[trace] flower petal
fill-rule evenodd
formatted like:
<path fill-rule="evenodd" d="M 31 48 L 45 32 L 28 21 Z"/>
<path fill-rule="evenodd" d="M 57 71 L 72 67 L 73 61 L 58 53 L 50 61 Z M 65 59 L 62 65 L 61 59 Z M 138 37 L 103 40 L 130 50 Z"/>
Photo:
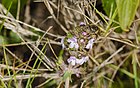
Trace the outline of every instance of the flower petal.
<path fill-rule="evenodd" d="M 80 26 L 85 26 L 87 24 L 84 22 L 80 22 Z"/>
<path fill-rule="evenodd" d="M 71 58 L 67 59 L 67 62 L 73 66 L 77 64 L 76 63 L 77 58 L 75 56 L 71 56 L 69 57 Z"/>
<path fill-rule="evenodd" d="M 76 43 L 71 42 L 69 45 L 69 48 L 74 48 L 75 44 Z"/>
<path fill-rule="evenodd" d="M 68 39 L 67 42 L 70 42 L 68 43 L 73 42 L 77 42 L 77 38 L 75 36 L 73 37 Z"/>
<path fill-rule="evenodd" d="M 93 44 L 95 40 L 94 38 L 93 38 L 89 40 L 87 46 L 86 44 L 86 49 L 92 49 Z"/>
<path fill-rule="evenodd" d="M 76 63 L 80 65 L 84 64 L 83 63 L 88 61 L 89 57 L 87 56 L 85 57 L 80 58 L 82 59 L 76 59 Z"/>
<path fill-rule="evenodd" d="M 71 37 L 73 38 L 70 38 L 66 41 L 70 43 L 69 46 L 69 48 L 73 48 L 78 49 L 79 47 L 78 43 L 77 42 L 77 38 L 75 37 Z"/>
<path fill-rule="evenodd" d="M 82 59 L 77 59 L 76 62 L 77 64 L 82 65 L 84 63 Z"/>
<path fill-rule="evenodd" d="M 78 49 L 79 47 L 78 43 L 75 43 L 75 49 Z"/>
<path fill-rule="evenodd" d="M 61 41 L 62 49 L 66 48 L 65 47 L 64 42 L 64 38 L 61 38 Z"/>
<path fill-rule="evenodd" d="M 86 36 L 88 34 L 86 32 L 82 32 L 82 35 Z"/>

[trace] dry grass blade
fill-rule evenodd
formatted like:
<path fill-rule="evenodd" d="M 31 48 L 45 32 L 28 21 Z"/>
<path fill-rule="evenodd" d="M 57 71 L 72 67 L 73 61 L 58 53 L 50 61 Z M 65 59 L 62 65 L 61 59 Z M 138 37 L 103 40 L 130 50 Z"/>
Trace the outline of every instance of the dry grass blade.
<path fill-rule="evenodd" d="M 61 24 L 54 14 L 53 10 L 50 5 L 48 0 L 44 0 L 44 2 L 49 11 L 56 22 L 58 23 L 65 33 L 69 33 L 68 32 L 65 27 Z"/>
<path fill-rule="evenodd" d="M 6 14 L 7 10 L 0 4 L 0 8 L 1 10 L 0 11 L 1 11 L 0 13 L 2 13 L 0 14 L 0 18 L 2 18 L 5 19 L 4 25 L 7 29 L 11 29 L 13 32 L 17 33 L 18 32 L 22 34 L 27 36 L 27 35 L 37 35 L 27 30 L 25 30 L 24 28 L 22 28 L 19 23 L 23 23 L 24 24 L 23 22 L 21 22 L 21 21 L 17 20 L 12 16 L 12 14 L 8 13 L 7 16 L 3 15 Z M 0 21 L 0 24 L 2 21 Z M 18 22 L 20 22 L 18 23 Z M 3 12 L 4 12 L 4 13 Z"/>

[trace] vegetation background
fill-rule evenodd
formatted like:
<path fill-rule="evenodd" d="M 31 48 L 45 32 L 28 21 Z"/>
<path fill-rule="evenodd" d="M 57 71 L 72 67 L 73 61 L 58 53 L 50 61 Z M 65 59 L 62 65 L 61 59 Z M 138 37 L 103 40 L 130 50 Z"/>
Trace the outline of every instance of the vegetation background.
<path fill-rule="evenodd" d="M 140 1 L 138 0 L 0 0 L 0 87 L 3 88 L 140 88 L 140 42 L 140 7 L 139 9 Z M 71 66 L 71 63 L 68 63 L 67 60 L 70 56 L 71 49 L 63 49 L 62 44 L 63 46 L 62 39 L 67 37 L 69 33 L 74 32 L 73 37 L 79 30 L 81 30 L 80 32 L 88 31 L 90 36 L 88 37 L 93 37 L 93 35 L 96 35 L 95 41 L 91 50 L 87 51 L 86 50 L 80 51 L 74 51 L 74 53 L 83 53 L 91 58 L 84 64 L 80 65 Z M 84 22 L 87 28 L 79 26 L 80 22 Z"/>

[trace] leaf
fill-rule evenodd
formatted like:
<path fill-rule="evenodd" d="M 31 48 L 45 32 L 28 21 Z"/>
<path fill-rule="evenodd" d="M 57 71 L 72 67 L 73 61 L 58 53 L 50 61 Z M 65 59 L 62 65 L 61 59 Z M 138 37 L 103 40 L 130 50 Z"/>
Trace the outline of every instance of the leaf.
<path fill-rule="evenodd" d="M 128 31 L 128 29 L 132 23 L 135 16 L 135 14 L 139 4 L 139 0 L 116 0 L 117 7 L 119 20 L 120 25 L 122 29 L 122 30 L 127 31 Z"/>
<path fill-rule="evenodd" d="M 107 24 L 106 33 L 108 33 L 109 30 L 111 29 L 110 27 L 116 27 L 120 25 L 118 23 L 115 23 L 118 22 L 117 6 L 116 6 L 116 1 L 115 0 L 102 0 L 102 3 L 103 3 L 103 8 L 106 13 L 106 14 L 111 19 L 108 21 L 108 25 Z M 121 33 L 122 32 L 122 29 L 120 27 L 115 29 L 115 32 Z M 115 21 L 117 21 L 115 22 Z"/>
<path fill-rule="evenodd" d="M 59 57 L 57 65 L 60 66 L 63 62 L 63 58 L 64 50 L 62 50 L 64 49 L 60 50 L 59 55 L 58 59 Z"/>
<path fill-rule="evenodd" d="M 4 37 L 0 35 L 0 45 L 7 44 L 7 39 Z"/>
<path fill-rule="evenodd" d="M 116 4 L 115 0 L 102 0 L 103 9 L 104 9 L 107 15 L 108 16 L 110 16 L 113 12 L 114 14 L 114 12 L 116 8 Z"/>
<path fill-rule="evenodd" d="M 20 43 L 22 41 L 19 36 L 15 33 L 11 31 L 10 32 L 8 39 L 9 41 L 8 42 L 9 44 Z"/>

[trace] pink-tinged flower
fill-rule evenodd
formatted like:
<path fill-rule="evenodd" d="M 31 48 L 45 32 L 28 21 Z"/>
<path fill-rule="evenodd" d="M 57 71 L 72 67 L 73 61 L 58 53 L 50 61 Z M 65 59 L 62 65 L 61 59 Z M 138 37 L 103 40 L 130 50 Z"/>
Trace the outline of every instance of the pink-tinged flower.
<path fill-rule="evenodd" d="M 80 42 L 83 43 L 84 43 L 84 39 L 80 39 Z"/>
<path fill-rule="evenodd" d="M 83 57 L 81 59 L 77 59 L 76 62 L 77 64 L 82 65 L 83 63 L 88 61 L 89 57 L 87 56 Z"/>
<path fill-rule="evenodd" d="M 84 22 L 80 22 L 80 26 L 85 26 L 87 24 Z"/>
<path fill-rule="evenodd" d="M 73 66 L 76 65 L 77 58 L 74 56 L 70 56 L 69 60 L 68 58 L 67 61 L 67 62 Z"/>
<path fill-rule="evenodd" d="M 69 48 L 73 48 L 78 49 L 79 47 L 79 46 L 77 42 L 77 38 L 75 37 L 73 37 L 69 39 L 66 41 L 70 43 Z"/>
<path fill-rule="evenodd" d="M 80 77 L 80 74 L 78 73 L 76 73 L 76 77 Z"/>
<path fill-rule="evenodd" d="M 86 49 L 92 49 L 93 44 L 95 40 L 94 38 L 93 38 L 89 40 L 87 46 L 86 44 Z"/>
<path fill-rule="evenodd" d="M 83 36 L 87 35 L 87 32 L 82 32 L 82 35 L 85 35 Z"/>

